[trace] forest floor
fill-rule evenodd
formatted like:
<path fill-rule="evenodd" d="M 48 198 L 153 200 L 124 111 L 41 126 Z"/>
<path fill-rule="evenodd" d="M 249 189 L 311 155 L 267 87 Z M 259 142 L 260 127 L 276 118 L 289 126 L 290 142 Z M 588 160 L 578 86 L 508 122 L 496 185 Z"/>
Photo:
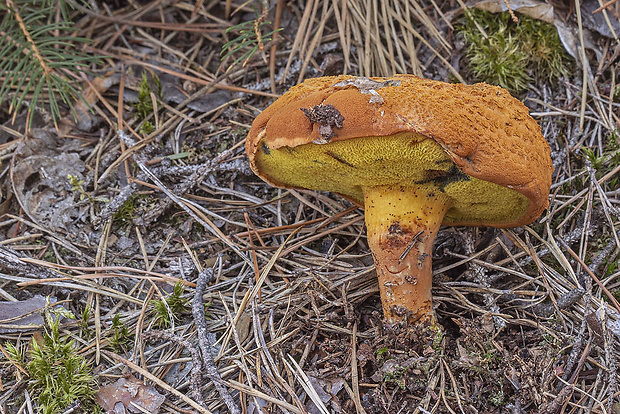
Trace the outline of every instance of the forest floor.
<path fill-rule="evenodd" d="M 620 413 L 618 366 L 620 362 L 620 229 L 620 151 L 617 70 L 620 53 L 620 1 L 596 12 L 603 2 L 585 0 L 578 11 L 573 2 L 486 1 L 486 6 L 516 12 L 517 24 L 508 13 L 497 17 L 471 12 L 470 26 L 462 1 L 279 1 L 264 10 L 260 2 L 159 0 L 103 3 L 96 8 L 75 10 L 76 34 L 92 41 L 81 50 L 104 57 L 82 89 L 84 99 L 94 110 L 66 116 L 55 126 L 45 111 L 36 113 L 26 134 L 26 108 L 13 117 L 7 105 L 1 106 L 0 149 L 0 413 L 34 412 L 44 404 L 39 394 L 50 393 L 58 405 L 41 412 L 94 412 L 93 398 L 109 412 L 212 413 Z M 374 264 L 366 240 L 363 211 L 335 194 L 273 188 L 256 177 L 249 168 L 243 144 L 254 118 L 280 95 L 305 79 L 344 73 L 361 76 L 388 76 L 401 72 L 449 82 L 502 81 L 529 109 L 550 145 L 554 168 L 549 207 L 532 225 L 517 228 L 441 227 L 433 255 L 433 301 L 441 333 L 388 324 L 383 320 Z M 514 27 L 533 30 L 543 21 L 562 41 L 544 50 L 512 42 Z M 68 360 L 88 362 L 77 369 L 83 377 L 68 380 L 53 368 Z M 51 379 L 83 381 L 66 402 Z M 519 69 L 516 65 L 535 52 L 542 54 L 534 65 Z M 230 41 L 240 49 L 222 60 L 222 48 Z M 468 47 L 479 39 L 480 54 Z"/>

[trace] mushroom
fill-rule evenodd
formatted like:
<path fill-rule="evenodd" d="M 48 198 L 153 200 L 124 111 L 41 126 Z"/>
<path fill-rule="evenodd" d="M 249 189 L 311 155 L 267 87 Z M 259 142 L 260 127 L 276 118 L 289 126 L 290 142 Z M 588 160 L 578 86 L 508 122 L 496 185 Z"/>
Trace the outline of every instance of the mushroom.
<path fill-rule="evenodd" d="M 548 145 L 526 107 L 502 88 L 485 84 L 465 85 L 440 82 L 409 75 L 396 75 L 390 78 L 364 78 L 344 76 L 310 79 L 290 89 L 256 118 L 246 140 L 246 148 L 252 170 L 267 183 L 282 188 L 301 188 L 335 192 L 364 208 L 368 243 L 375 261 L 384 315 L 391 322 L 435 322 L 431 296 L 432 274 L 431 264 L 433 243 L 440 225 L 515 227 L 531 223 L 547 208 L 553 168 Z"/>

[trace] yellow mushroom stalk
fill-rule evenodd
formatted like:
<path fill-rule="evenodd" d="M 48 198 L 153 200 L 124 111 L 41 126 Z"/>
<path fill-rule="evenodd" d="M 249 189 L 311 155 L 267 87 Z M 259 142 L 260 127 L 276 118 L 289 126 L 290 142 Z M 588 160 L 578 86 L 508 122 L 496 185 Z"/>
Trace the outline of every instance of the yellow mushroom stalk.
<path fill-rule="evenodd" d="M 445 193 L 422 186 L 394 186 L 365 187 L 363 190 L 368 242 L 375 262 L 384 314 L 389 321 L 403 320 L 412 321 L 432 319 L 432 253 L 433 243 L 445 214 L 451 205 L 451 200 Z"/>
<path fill-rule="evenodd" d="M 384 314 L 390 322 L 434 322 L 431 292 L 433 242 L 441 225 L 465 225 L 512 227 L 528 224 L 537 218 L 547 206 L 552 170 L 549 147 L 526 107 L 501 88 L 483 84 L 465 86 L 423 79 L 410 75 L 396 75 L 390 78 L 328 77 L 311 79 L 293 88 L 277 100 L 256 118 L 246 140 L 246 149 L 253 171 L 269 184 L 284 188 L 301 188 L 334 192 L 364 208 L 368 241 L 375 262 Z"/>

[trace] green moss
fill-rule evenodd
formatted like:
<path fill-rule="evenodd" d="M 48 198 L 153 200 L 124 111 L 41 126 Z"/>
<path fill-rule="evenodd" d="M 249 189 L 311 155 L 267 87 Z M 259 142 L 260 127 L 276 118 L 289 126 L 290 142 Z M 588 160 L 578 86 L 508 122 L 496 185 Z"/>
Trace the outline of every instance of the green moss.
<path fill-rule="evenodd" d="M 137 217 L 154 208 L 156 201 L 155 197 L 145 194 L 141 194 L 137 193 L 129 197 L 113 215 L 114 223 L 120 225 L 118 226 L 126 232 L 129 226 L 133 226 L 133 220 Z"/>
<path fill-rule="evenodd" d="M 599 179 L 613 170 L 620 164 L 620 137 L 617 129 L 613 129 L 609 134 L 606 145 L 603 149 L 602 155 L 597 147 L 594 148 L 582 147 L 581 150 L 585 158 L 590 162 L 591 166 L 596 172 L 596 178 Z M 603 185 L 607 186 L 603 188 L 606 190 L 615 190 L 617 187 L 617 177 L 614 177 Z"/>
<path fill-rule="evenodd" d="M 180 320 L 181 316 L 187 312 L 188 300 L 182 296 L 186 287 L 180 282 L 175 285 L 172 293 L 162 300 L 152 300 L 150 302 L 155 312 L 155 325 L 166 328 L 172 326 L 172 322 Z"/>
<path fill-rule="evenodd" d="M 140 133 L 147 135 L 151 134 L 155 129 L 151 122 L 145 119 L 141 127 L 140 128 Z"/>
<path fill-rule="evenodd" d="M 615 262 L 609 263 L 609 260 L 605 268 L 606 269 L 603 278 L 605 278 L 609 277 L 617 272 L 620 266 L 618 263 L 619 262 Z M 616 298 L 619 299 L 620 301 L 620 298 Z"/>
<path fill-rule="evenodd" d="M 71 191 L 75 193 L 79 194 L 80 202 L 87 199 L 91 202 L 97 202 L 106 203 L 110 201 L 107 198 L 103 197 L 94 197 L 84 189 L 84 180 L 80 179 L 79 177 L 74 175 L 68 174 L 67 179 L 71 187 Z"/>
<path fill-rule="evenodd" d="M 509 13 L 496 14 L 477 9 L 469 9 L 461 23 L 456 26 L 457 35 L 465 42 L 465 53 L 471 74 L 476 80 L 503 87 L 514 93 L 520 93 L 528 88 L 528 83 L 534 81 L 550 82 L 568 73 L 570 58 L 563 47 L 556 29 L 553 25 L 519 14 L 519 24 L 513 21 Z"/>
<path fill-rule="evenodd" d="M 78 325 L 80 329 L 80 332 L 83 338 L 89 340 L 94 337 L 94 330 L 90 328 L 89 324 L 92 316 L 93 311 L 90 306 L 86 306 L 82 311 L 80 320 L 78 321 Z"/>
<path fill-rule="evenodd" d="M 101 412 L 95 401 L 96 380 L 92 374 L 90 365 L 83 356 L 79 354 L 75 348 L 73 340 L 60 336 L 58 316 L 49 316 L 54 310 L 46 309 L 46 325 L 41 343 L 32 340 L 28 351 L 10 344 L 6 346 L 10 359 L 24 369 L 29 375 L 28 387 L 38 404 L 37 411 L 44 414 L 53 414 L 60 413 L 78 401 L 86 412 Z M 69 311 L 63 311 L 62 316 L 67 316 Z"/>
<path fill-rule="evenodd" d="M 145 71 L 142 74 L 142 79 L 138 91 L 138 101 L 135 105 L 135 109 L 137 110 L 139 117 L 144 122 L 140 128 L 140 132 L 147 135 L 154 131 L 154 127 L 151 122 L 147 118 L 154 112 L 153 102 L 151 96 L 151 92 L 154 92 L 156 98 L 161 99 L 162 97 L 162 85 L 157 75 L 153 75 L 150 82 Z"/>
<path fill-rule="evenodd" d="M 120 315 L 116 314 L 111 320 L 112 324 L 111 329 L 112 335 L 109 340 L 110 346 L 116 351 L 122 350 L 134 340 L 128 329 L 125 323 L 120 320 Z"/>
<path fill-rule="evenodd" d="M 377 363 L 381 364 L 383 362 L 390 358 L 388 350 L 389 351 L 387 347 L 382 347 L 376 350 L 376 357 Z"/>
<path fill-rule="evenodd" d="M 390 372 L 385 372 L 384 374 L 383 381 L 387 383 L 391 383 L 397 386 L 402 390 L 406 389 L 405 375 L 407 368 L 399 365 L 395 365 Z"/>
<path fill-rule="evenodd" d="M 136 206 L 135 204 L 136 198 L 135 196 L 131 196 L 126 200 L 118 210 L 114 213 L 113 218 L 115 222 L 120 222 L 123 224 L 127 224 L 131 223 L 134 217 L 134 213 Z"/>
<path fill-rule="evenodd" d="M 444 334 L 443 330 L 438 326 L 436 325 L 431 325 L 430 329 L 435 333 L 432 346 L 435 353 L 439 355 L 442 354 L 443 350 L 443 345 L 442 347 L 443 342 Z"/>
<path fill-rule="evenodd" d="M 489 397 L 489 401 L 493 406 L 498 407 L 503 405 L 505 397 L 504 398 L 503 388 L 501 382 L 500 383 L 500 389 L 495 391 L 491 393 Z"/>

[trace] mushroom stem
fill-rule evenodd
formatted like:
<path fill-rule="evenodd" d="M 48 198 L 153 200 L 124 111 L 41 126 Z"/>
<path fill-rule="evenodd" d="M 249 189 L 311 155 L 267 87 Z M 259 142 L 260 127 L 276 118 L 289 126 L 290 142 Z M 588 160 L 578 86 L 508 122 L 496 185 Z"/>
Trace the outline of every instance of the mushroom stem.
<path fill-rule="evenodd" d="M 364 187 L 365 215 L 369 246 L 372 252 L 378 277 L 384 315 L 390 322 L 404 321 L 409 322 L 426 320 L 434 324 L 431 293 L 432 279 L 432 253 L 433 243 L 446 212 L 451 206 L 451 198 L 435 187 L 422 184 L 410 186 L 388 186 Z"/>

